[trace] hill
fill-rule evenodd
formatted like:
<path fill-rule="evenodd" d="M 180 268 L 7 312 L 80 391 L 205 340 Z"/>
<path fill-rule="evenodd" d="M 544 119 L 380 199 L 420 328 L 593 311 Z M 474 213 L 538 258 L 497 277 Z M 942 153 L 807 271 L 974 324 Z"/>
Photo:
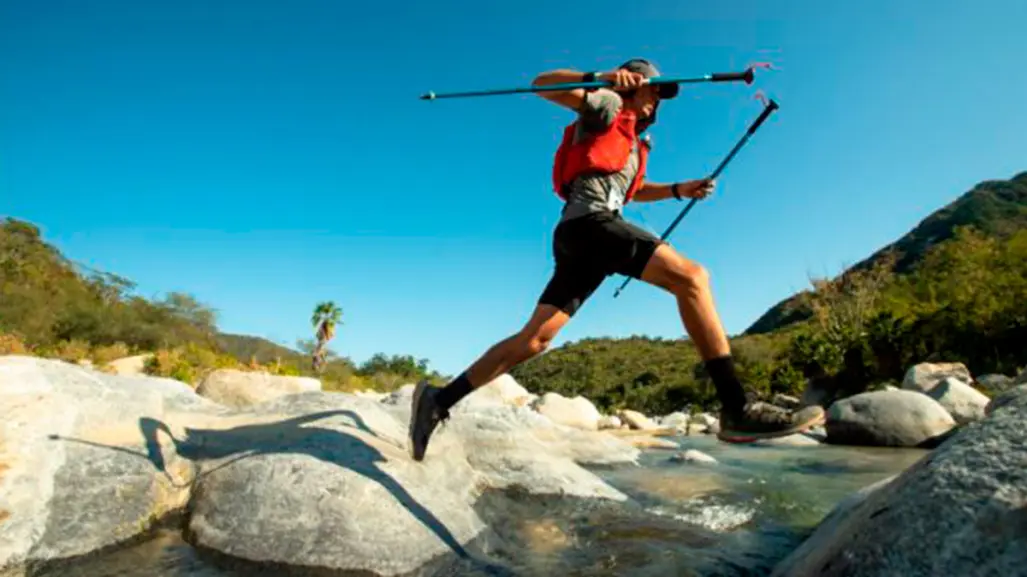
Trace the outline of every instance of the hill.
<path fill-rule="evenodd" d="M 255 359 L 259 363 L 268 363 L 277 359 L 298 364 L 309 363 L 309 355 L 278 344 L 262 337 L 219 332 L 215 336 L 215 341 L 218 349 L 238 359 L 243 360 Z"/>
<path fill-rule="evenodd" d="M 894 273 L 906 274 L 921 261 L 930 248 L 953 237 L 958 227 L 969 226 L 986 235 L 1004 238 L 1027 227 L 1027 171 L 1009 180 L 990 180 L 981 182 L 952 202 L 931 214 L 905 235 L 843 272 L 842 276 L 855 271 L 865 271 L 894 254 Z M 802 293 L 787 298 L 775 305 L 758 318 L 743 334 L 759 334 L 768 333 L 787 325 L 809 318 L 811 313 L 808 307 L 802 305 Z"/>
<path fill-rule="evenodd" d="M 118 357 L 145 352 L 155 353 L 149 368 L 150 372 L 194 383 L 208 370 L 221 367 L 257 367 L 279 374 L 313 375 L 309 351 L 297 351 L 257 336 L 224 333 L 218 330 L 216 312 L 185 292 L 169 292 L 161 299 L 150 299 L 134 294 L 135 285 L 131 280 L 112 273 L 94 270 L 71 261 L 43 238 L 37 225 L 7 216 L 0 225 L 0 354 L 28 352 L 73 361 L 90 360 L 101 364 Z M 375 388 L 383 391 L 425 377 L 438 381 L 442 376 L 428 369 L 428 360 L 418 360 L 408 355 L 376 355 L 358 367 L 349 358 L 332 354 L 320 376 L 326 388 Z"/>

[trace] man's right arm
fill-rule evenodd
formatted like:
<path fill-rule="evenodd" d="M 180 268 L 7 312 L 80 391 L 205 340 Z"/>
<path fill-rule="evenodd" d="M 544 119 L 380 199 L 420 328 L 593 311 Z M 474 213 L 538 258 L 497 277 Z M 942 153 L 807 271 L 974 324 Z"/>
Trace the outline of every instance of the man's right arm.
<path fill-rule="evenodd" d="M 584 104 L 586 91 L 580 88 L 570 90 L 558 91 L 544 91 L 536 93 L 544 98 L 577 112 L 581 111 Z M 620 69 L 613 71 L 598 73 L 595 80 L 614 83 L 613 89 L 631 89 L 642 85 L 645 79 L 642 74 Z M 560 69 L 543 73 L 536 77 L 532 84 L 534 86 L 544 86 L 556 84 L 584 82 L 586 73 L 568 69 Z"/>

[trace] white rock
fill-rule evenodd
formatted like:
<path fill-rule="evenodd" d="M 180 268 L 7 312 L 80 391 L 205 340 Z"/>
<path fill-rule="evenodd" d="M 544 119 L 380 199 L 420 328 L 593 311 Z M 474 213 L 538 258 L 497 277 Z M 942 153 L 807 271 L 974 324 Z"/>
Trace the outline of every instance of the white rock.
<path fill-rule="evenodd" d="M 990 401 L 988 397 L 964 382 L 954 377 L 946 377 L 928 391 L 927 395 L 936 400 L 951 414 L 957 424 L 962 425 L 982 419 L 985 415 L 985 410 Z"/>
<path fill-rule="evenodd" d="M 655 423 L 643 414 L 637 411 L 624 409 L 618 412 L 618 416 L 633 429 L 638 430 L 655 430 L 659 428 Z"/>
<path fill-rule="evenodd" d="M 961 363 L 920 363 L 910 368 L 905 375 L 902 384 L 902 389 L 918 391 L 925 393 L 947 377 L 953 377 L 965 383 L 972 383 L 972 377 L 966 366 Z"/>
<path fill-rule="evenodd" d="M 555 423 L 586 430 L 598 430 L 598 422 L 602 415 L 590 401 L 580 395 L 570 399 L 553 392 L 547 392 L 534 402 L 532 406 L 538 413 L 547 417 Z"/>
<path fill-rule="evenodd" d="M 266 372 L 244 371 L 233 369 L 218 369 L 206 376 L 196 389 L 197 394 L 229 407 L 242 408 L 258 404 L 282 396 L 321 390 L 321 382 L 317 379 L 306 377 L 272 375 Z"/>

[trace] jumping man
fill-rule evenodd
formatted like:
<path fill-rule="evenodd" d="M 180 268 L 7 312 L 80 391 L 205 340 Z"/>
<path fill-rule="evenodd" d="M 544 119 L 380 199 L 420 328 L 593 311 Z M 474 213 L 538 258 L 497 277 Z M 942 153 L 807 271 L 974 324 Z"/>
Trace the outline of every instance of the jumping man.
<path fill-rule="evenodd" d="M 672 198 L 706 198 L 716 185 L 706 178 L 661 185 L 645 181 L 648 146 L 640 135 L 655 122 L 659 102 L 677 97 L 678 84 L 648 84 L 646 79 L 658 76 L 657 68 L 644 59 L 633 59 L 613 71 L 583 74 L 572 70 L 555 70 L 537 76 L 534 86 L 597 80 L 613 83 L 613 89 L 548 91 L 537 94 L 577 113 L 577 119 L 566 128 L 555 158 L 553 177 L 555 191 L 565 203 L 552 241 L 556 267 L 529 320 L 518 332 L 495 344 L 445 388 L 432 387 L 422 380 L 414 391 L 409 433 L 412 457 L 422 461 L 431 435 L 440 422 L 448 418 L 450 408 L 474 390 L 543 352 L 575 313 L 609 275 L 626 275 L 662 289 L 676 298 L 683 326 L 700 354 L 722 405 L 719 439 L 732 442 L 782 436 L 802 431 L 822 422 L 824 414 L 820 407 L 808 407 L 793 413 L 766 403 L 750 401 L 735 373 L 729 343 L 713 301 L 706 269 L 681 255 L 667 243 L 622 218 L 622 208 L 628 201 L 648 202 Z"/>

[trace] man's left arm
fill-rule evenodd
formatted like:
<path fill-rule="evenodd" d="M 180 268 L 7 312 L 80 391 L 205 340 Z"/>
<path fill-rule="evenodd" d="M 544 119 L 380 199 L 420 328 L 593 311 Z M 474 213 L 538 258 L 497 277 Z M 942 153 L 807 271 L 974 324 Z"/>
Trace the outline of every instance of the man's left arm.
<path fill-rule="evenodd" d="M 710 195 L 715 187 L 715 181 L 706 178 L 674 183 L 657 183 L 645 182 L 635 194 L 632 200 L 636 202 L 649 202 L 662 200 L 670 198 L 697 198 L 701 199 Z"/>

